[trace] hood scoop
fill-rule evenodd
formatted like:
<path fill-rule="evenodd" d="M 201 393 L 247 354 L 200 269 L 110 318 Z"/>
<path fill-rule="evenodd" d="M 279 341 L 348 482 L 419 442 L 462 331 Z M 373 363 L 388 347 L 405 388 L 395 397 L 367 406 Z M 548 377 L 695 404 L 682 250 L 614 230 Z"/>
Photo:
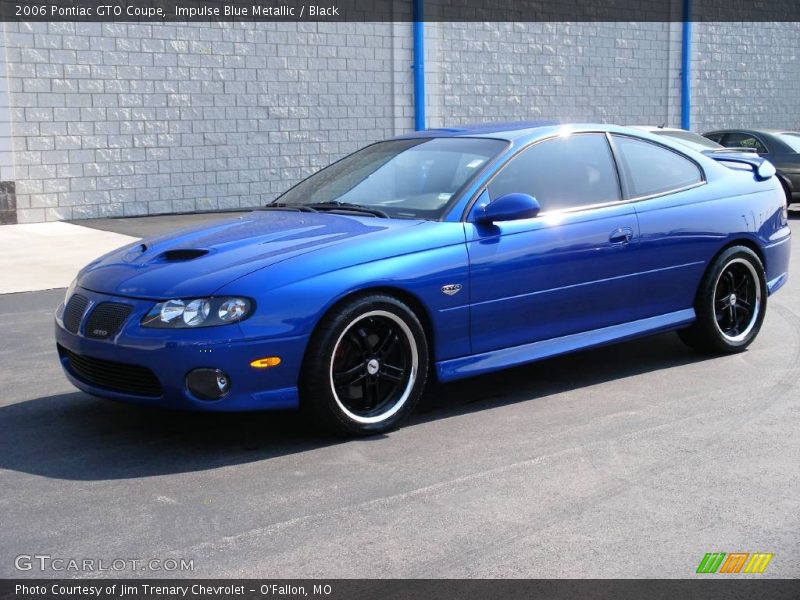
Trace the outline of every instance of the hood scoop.
<path fill-rule="evenodd" d="M 157 260 L 163 262 L 183 262 L 193 260 L 209 253 L 209 249 L 198 249 L 186 248 L 184 249 L 176 249 L 168 250 L 158 255 Z"/>

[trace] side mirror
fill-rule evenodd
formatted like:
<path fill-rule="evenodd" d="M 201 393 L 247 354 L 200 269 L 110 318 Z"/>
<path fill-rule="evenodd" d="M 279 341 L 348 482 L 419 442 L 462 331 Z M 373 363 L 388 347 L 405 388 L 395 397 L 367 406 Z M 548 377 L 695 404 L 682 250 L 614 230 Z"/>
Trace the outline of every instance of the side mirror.
<path fill-rule="evenodd" d="M 509 221 L 532 218 L 537 216 L 541 209 L 539 202 L 533 197 L 527 194 L 521 193 L 509 193 L 498 198 L 486 205 L 483 210 L 478 212 L 475 219 L 479 223 L 487 223 L 503 221 Z"/>

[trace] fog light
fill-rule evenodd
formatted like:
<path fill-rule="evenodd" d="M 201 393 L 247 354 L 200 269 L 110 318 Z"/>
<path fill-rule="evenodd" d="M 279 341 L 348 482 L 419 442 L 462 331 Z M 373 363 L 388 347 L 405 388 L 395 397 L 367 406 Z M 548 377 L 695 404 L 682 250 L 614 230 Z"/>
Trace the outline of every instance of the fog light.
<path fill-rule="evenodd" d="M 216 400 L 226 395 L 230 388 L 231 384 L 230 377 L 219 369 L 203 368 L 192 370 L 187 376 L 186 383 L 188 388 L 192 394 L 201 399 L 206 400 Z"/>

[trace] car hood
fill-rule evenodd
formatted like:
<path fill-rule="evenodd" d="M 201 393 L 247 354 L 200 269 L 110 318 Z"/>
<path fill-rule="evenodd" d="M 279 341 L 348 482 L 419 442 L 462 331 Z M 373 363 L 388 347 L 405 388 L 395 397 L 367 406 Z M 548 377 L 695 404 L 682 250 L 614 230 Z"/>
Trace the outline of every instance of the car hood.
<path fill-rule="evenodd" d="M 160 299 L 209 295 L 228 283 L 247 274 L 294 257 L 368 239 L 378 242 L 420 224 L 425 221 L 346 216 L 329 213 L 309 213 L 270 211 L 256 211 L 246 215 L 199 228 L 134 243 L 107 254 L 86 266 L 79 275 L 79 286 L 97 292 L 139 298 Z"/>

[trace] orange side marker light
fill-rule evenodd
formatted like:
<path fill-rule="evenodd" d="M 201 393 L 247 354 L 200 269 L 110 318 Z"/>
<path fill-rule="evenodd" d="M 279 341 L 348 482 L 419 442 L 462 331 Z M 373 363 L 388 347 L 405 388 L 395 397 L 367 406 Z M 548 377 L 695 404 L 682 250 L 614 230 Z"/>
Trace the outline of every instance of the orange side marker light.
<path fill-rule="evenodd" d="M 277 366 L 281 363 L 281 358 L 276 356 L 266 357 L 254 360 L 250 364 L 251 367 L 259 369 L 267 368 Z"/>

